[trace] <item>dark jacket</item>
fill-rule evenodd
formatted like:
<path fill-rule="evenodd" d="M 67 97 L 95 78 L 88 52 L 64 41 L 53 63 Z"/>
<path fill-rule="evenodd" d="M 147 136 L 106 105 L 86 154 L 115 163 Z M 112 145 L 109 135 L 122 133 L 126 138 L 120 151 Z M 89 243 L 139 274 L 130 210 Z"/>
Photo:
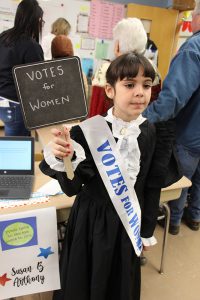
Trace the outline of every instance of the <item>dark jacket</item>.
<path fill-rule="evenodd" d="M 200 41 L 200 32 L 197 32 L 184 43 L 180 48 L 178 52 L 171 62 L 170 68 L 165 80 L 164 79 L 162 90 L 159 95 L 158 99 L 148 106 L 143 115 L 151 122 L 155 122 L 162 121 L 174 118 L 176 125 L 177 132 L 176 135 L 176 140 L 178 144 L 182 144 L 186 148 L 193 152 L 200 154 L 200 124 L 199 120 L 200 112 Z"/>
<path fill-rule="evenodd" d="M 43 60 L 43 51 L 40 45 L 34 40 L 30 38 L 24 37 L 20 39 L 14 44 L 10 46 L 6 46 L 2 39 L 2 35 L 0 35 L 0 95 L 11 100 L 18 101 L 18 99 L 16 91 L 13 77 L 12 73 L 12 69 L 14 66 L 29 63 L 31 63 Z"/>

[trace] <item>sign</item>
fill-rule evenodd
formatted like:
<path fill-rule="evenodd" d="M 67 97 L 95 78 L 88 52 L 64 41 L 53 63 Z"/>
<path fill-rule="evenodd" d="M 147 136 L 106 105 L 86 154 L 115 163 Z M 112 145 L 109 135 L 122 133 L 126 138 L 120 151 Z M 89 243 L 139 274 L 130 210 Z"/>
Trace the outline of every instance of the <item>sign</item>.
<path fill-rule="evenodd" d="M 78 57 L 72 57 L 49 61 L 23 65 L 14 67 L 13 70 L 13 74 L 18 95 L 26 127 L 30 130 L 33 129 L 77 119 L 81 119 L 87 116 L 87 109 L 85 93 L 80 60 Z"/>
<path fill-rule="evenodd" d="M 56 210 L 53 206 L 49 208 L 41 209 L 10 214 L 11 215 L 1 215 L 0 218 L 0 280 L 0 299 L 12 298 L 29 294 L 37 293 L 59 289 L 60 287 L 58 256 L 57 231 L 56 214 Z M 44 224 L 44 220 L 48 220 L 49 221 Z"/>

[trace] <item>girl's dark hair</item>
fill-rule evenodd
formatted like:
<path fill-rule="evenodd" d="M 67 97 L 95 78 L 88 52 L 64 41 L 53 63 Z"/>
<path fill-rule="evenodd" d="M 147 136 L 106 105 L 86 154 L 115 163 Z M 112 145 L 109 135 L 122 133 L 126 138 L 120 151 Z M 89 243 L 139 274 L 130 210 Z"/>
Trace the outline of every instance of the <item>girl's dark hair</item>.
<path fill-rule="evenodd" d="M 43 11 L 36 0 L 22 0 L 18 6 L 15 17 L 14 26 L 14 27 L 2 33 L 1 36 L 6 45 L 8 45 L 16 42 L 20 37 L 24 35 L 24 36 L 34 38 L 38 43 L 39 41 L 39 36 L 42 31 L 42 25 L 43 21 L 42 19 L 43 15 Z"/>
<path fill-rule="evenodd" d="M 134 52 L 131 52 L 121 55 L 113 61 L 112 62 L 109 67 L 106 73 L 106 80 L 113 88 L 118 80 L 122 80 L 125 78 L 133 78 L 137 76 L 137 75 L 141 66 L 144 70 L 144 74 L 142 74 L 146 77 L 149 77 L 154 81 L 156 74 L 154 69 L 152 65 L 147 58 L 140 54 L 132 53 Z"/>

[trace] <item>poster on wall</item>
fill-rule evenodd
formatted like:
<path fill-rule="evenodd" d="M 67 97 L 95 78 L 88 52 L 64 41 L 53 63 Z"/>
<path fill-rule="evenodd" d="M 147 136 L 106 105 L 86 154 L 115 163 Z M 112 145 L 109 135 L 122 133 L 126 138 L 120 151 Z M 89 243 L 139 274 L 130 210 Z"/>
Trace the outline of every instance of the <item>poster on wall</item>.
<path fill-rule="evenodd" d="M 77 20 L 77 27 L 76 32 L 79 33 L 88 33 L 88 29 L 89 17 L 87 14 L 80 13 L 79 15 L 78 13 Z"/>
<path fill-rule="evenodd" d="M 7 215 L 0 215 L 0 295 L 0 299 L 4 299 L 59 289 L 60 285 L 58 259 L 57 227 L 56 216 L 56 209 L 53 207 L 43 209 L 39 209 L 31 211 L 20 212 Z M 44 224 L 44 220 L 49 220 Z"/>
<path fill-rule="evenodd" d="M 94 37 L 102 39 L 112 39 L 112 32 L 115 25 L 123 18 L 124 18 L 125 12 L 125 6 L 122 4 L 118 4 L 110 2 L 104 1 L 95 0 L 91 1 L 90 15 L 89 28 L 89 34 Z"/>

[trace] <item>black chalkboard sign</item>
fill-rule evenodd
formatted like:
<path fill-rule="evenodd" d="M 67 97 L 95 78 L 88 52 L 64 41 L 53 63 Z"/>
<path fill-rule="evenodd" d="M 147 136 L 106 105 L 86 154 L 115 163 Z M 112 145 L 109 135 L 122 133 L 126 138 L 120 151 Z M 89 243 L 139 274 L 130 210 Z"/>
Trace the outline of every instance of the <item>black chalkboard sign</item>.
<path fill-rule="evenodd" d="M 18 95 L 26 127 L 30 130 L 33 129 L 77 119 L 81 119 L 87 116 L 87 107 L 80 60 L 77 56 L 72 57 L 37 63 L 21 65 L 13 67 L 13 74 Z"/>

